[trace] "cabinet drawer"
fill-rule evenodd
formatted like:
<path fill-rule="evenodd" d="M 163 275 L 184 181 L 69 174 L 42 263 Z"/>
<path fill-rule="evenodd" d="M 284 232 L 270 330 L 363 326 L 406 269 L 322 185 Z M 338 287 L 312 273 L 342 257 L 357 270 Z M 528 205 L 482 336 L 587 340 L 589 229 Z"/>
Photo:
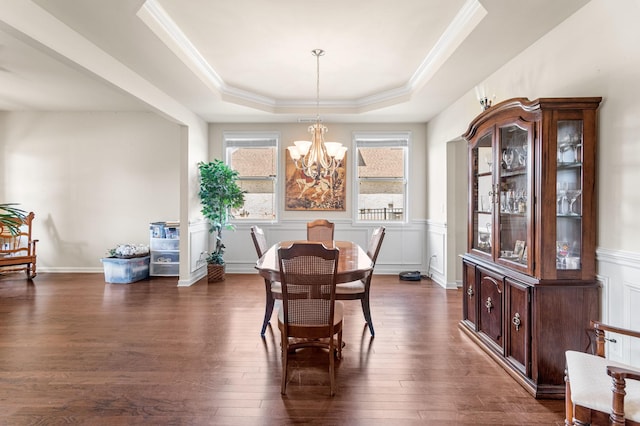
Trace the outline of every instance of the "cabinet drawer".
<path fill-rule="evenodd" d="M 164 250 L 172 250 L 179 251 L 179 239 L 155 238 L 150 238 L 150 250 L 154 251 L 155 250 L 163 251 Z"/>
<path fill-rule="evenodd" d="M 150 263 L 150 275 L 155 276 L 179 276 L 179 263 Z"/>
<path fill-rule="evenodd" d="M 478 328 L 480 332 L 488 338 L 489 343 L 493 343 L 494 349 L 501 354 L 504 354 L 503 343 L 503 330 L 502 326 L 503 311 L 504 277 L 491 273 L 478 267 L 479 275 L 479 283 Z"/>
<path fill-rule="evenodd" d="M 151 262 L 156 263 L 175 263 L 179 262 L 179 252 L 173 251 L 151 251 Z"/>

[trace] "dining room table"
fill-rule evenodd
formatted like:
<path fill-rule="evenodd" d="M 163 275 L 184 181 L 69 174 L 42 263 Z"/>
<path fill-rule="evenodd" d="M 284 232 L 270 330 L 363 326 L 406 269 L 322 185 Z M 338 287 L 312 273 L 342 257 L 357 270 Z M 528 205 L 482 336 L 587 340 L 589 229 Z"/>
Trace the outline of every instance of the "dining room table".
<path fill-rule="evenodd" d="M 275 244 L 269 248 L 257 262 L 255 267 L 261 276 L 271 281 L 280 281 L 280 274 L 278 262 L 278 250 L 282 247 L 289 247 L 294 243 L 307 243 L 322 244 L 328 248 L 338 248 L 339 252 L 339 259 L 336 278 L 337 284 L 360 280 L 366 277 L 373 269 L 373 262 L 365 250 L 360 247 L 357 243 L 349 241 L 316 241 L 299 240 L 295 241 L 282 241 Z"/>

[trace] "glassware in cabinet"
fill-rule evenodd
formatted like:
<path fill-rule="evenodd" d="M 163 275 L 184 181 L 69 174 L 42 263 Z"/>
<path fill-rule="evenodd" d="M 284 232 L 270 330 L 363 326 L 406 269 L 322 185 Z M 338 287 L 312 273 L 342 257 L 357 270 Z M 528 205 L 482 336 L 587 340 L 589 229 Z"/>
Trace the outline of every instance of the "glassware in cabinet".
<path fill-rule="evenodd" d="M 558 270 L 577 270 L 581 269 L 582 235 L 582 201 L 583 169 L 582 165 L 583 153 L 583 120 L 557 120 L 557 128 L 556 203 L 556 266 Z"/>
<path fill-rule="evenodd" d="M 499 128 L 499 149 L 501 160 L 498 183 L 499 192 L 498 239 L 498 261 L 510 263 L 519 269 L 529 269 L 528 251 L 532 245 L 529 240 L 530 230 L 531 204 L 530 199 L 532 179 L 530 175 L 531 131 L 531 123 L 517 122 Z"/>
<path fill-rule="evenodd" d="M 496 204 L 493 175 L 495 162 L 495 154 L 493 148 L 493 134 L 490 132 L 479 138 L 477 145 L 472 150 L 472 162 L 474 165 L 472 173 L 472 188 L 473 186 L 471 206 L 472 206 L 473 226 L 471 233 L 473 237 L 472 245 L 473 249 L 491 256 L 493 244 L 492 224 L 493 220 L 494 205 Z"/>

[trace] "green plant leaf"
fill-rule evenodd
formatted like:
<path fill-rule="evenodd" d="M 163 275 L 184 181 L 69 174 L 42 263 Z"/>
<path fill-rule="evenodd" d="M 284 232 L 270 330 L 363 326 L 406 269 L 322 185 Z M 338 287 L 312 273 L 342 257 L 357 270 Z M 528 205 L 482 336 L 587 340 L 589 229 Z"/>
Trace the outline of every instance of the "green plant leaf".
<path fill-rule="evenodd" d="M 241 208 L 244 204 L 244 192 L 237 183 L 239 173 L 232 169 L 219 159 L 207 163 L 203 162 L 198 163 L 200 175 L 200 187 L 199 194 L 202 206 L 201 214 L 209 220 L 211 226 L 208 232 L 217 234 L 215 250 L 207 257 L 207 263 L 223 264 L 224 245 L 222 241 L 222 229 L 235 230 L 234 225 L 229 223 L 230 216 L 229 209 L 234 208 Z"/>
<path fill-rule="evenodd" d="M 27 212 L 23 210 L 16 207 L 19 204 L 15 203 L 0 203 L 0 233 L 4 227 L 5 228 L 8 229 L 11 235 L 16 235 L 20 232 L 20 228 L 21 224 L 26 218 Z"/>

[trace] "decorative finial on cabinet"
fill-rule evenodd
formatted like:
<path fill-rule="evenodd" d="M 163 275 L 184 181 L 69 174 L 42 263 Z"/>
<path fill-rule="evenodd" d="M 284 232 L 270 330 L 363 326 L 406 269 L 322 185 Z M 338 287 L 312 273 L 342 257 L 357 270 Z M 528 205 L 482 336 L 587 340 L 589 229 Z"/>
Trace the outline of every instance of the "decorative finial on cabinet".
<path fill-rule="evenodd" d="M 485 93 L 485 89 L 483 84 L 480 88 L 477 86 L 475 87 L 476 95 L 477 98 L 481 106 L 483 111 L 487 110 L 490 106 L 491 107 L 496 97 L 494 93 L 490 99 Z"/>

